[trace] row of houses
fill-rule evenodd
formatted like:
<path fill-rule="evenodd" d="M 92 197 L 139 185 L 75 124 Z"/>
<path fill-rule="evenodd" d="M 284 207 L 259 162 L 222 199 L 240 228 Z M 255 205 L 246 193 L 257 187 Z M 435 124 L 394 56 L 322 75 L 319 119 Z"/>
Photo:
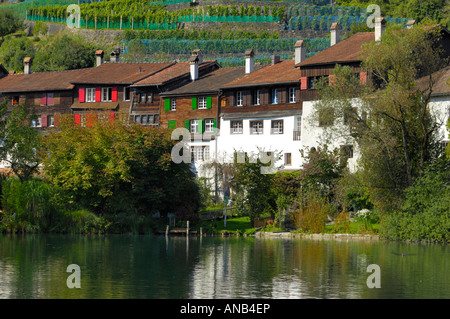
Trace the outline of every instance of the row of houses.
<path fill-rule="evenodd" d="M 294 45 L 294 60 L 283 61 L 277 56 L 273 56 L 271 64 L 263 66 L 254 63 L 254 52 L 251 48 L 245 52 L 245 67 L 222 68 L 215 60 L 204 60 L 200 50 L 194 50 L 188 62 L 154 63 L 119 63 L 120 52 L 114 49 L 109 63 L 103 62 L 104 52 L 100 50 L 96 51 L 96 67 L 65 71 L 32 73 L 32 59 L 24 58 L 24 74 L 12 74 L 0 65 L 0 95 L 10 101 L 11 105 L 26 104 L 34 107 L 39 117 L 30 124 L 38 128 L 57 126 L 60 114 L 73 114 L 74 121 L 82 125 L 86 122 L 88 114 L 104 112 L 113 117 L 119 113 L 128 113 L 130 120 L 143 125 L 164 128 L 186 128 L 192 134 L 189 143 L 192 161 L 201 176 L 201 164 L 215 158 L 226 161 L 237 152 L 256 153 L 260 151 L 281 153 L 281 159 L 276 164 L 288 169 L 300 169 L 303 164 L 303 152 L 317 146 L 320 140 L 322 125 L 310 120 L 314 111 L 314 103 L 319 97 L 315 84 L 317 79 L 327 77 L 331 82 L 336 64 L 351 66 L 363 86 L 371 76 L 361 66 L 362 61 L 361 48 L 363 44 L 380 40 L 385 27 L 385 21 L 382 17 L 375 22 L 375 32 L 360 32 L 340 41 L 340 26 L 335 22 L 331 28 L 330 47 L 307 59 L 305 42 L 301 40 Z M 436 89 L 433 94 L 433 107 L 439 109 L 448 118 L 450 111 L 450 68 L 446 67 L 436 75 Z M 356 166 L 357 152 L 352 141 L 336 138 L 331 146 L 344 149 L 352 167 Z M 439 25 L 443 47 L 450 57 L 450 32 Z M 442 143 L 449 143 L 449 134 L 443 125 L 442 132 Z"/>

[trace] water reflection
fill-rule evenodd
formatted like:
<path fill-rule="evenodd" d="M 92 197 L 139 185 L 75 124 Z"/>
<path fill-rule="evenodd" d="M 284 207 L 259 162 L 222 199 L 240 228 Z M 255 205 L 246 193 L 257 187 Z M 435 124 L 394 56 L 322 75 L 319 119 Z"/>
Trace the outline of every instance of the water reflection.
<path fill-rule="evenodd" d="M 450 250 L 448 246 L 362 241 L 343 241 L 206 237 L 100 236 L 32 235 L 24 236 L 0 236 L 0 298 L 284 298 L 450 298 Z M 68 264 L 78 264 L 81 269 L 81 289 L 69 289 L 66 285 Z M 381 289 L 369 289 L 365 283 L 368 276 L 367 267 L 371 264 L 378 264 L 381 270 Z"/>

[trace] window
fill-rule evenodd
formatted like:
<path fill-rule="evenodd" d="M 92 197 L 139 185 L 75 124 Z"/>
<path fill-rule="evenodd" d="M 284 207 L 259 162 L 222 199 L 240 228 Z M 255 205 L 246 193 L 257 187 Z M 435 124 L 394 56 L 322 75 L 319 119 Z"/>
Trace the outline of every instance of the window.
<path fill-rule="evenodd" d="M 263 134 L 263 121 L 250 121 L 250 134 Z"/>
<path fill-rule="evenodd" d="M 343 113 L 343 121 L 344 125 L 348 125 L 353 123 L 352 122 L 356 117 L 357 112 L 358 108 L 356 107 L 349 107 L 345 109 Z"/>
<path fill-rule="evenodd" d="M 19 103 L 19 96 L 13 96 L 12 99 L 12 105 L 18 105 Z"/>
<path fill-rule="evenodd" d="M 141 123 L 141 115 L 135 115 L 135 117 L 134 121 L 137 123 Z"/>
<path fill-rule="evenodd" d="M 140 101 L 141 103 L 145 103 L 146 101 L 146 94 L 145 93 L 141 93 L 140 96 Z"/>
<path fill-rule="evenodd" d="M 125 87 L 124 90 L 123 95 L 124 93 L 124 101 L 130 101 L 130 89 L 129 87 Z"/>
<path fill-rule="evenodd" d="M 190 133 L 196 133 L 198 132 L 199 122 L 198 120 L 191 120 L 190 123 Z"/>
<path fill-rule="evenodd" d="M 85 98 L 86 102 L 95 102 L 95 88 L 86 88 L 85 94 Z"/>
<path fill-rule="evenodd" d="M 112 89 L 110 88 L 102 88 L 102 102 L 108 102 L 112 101 Z"/>
<path fill-rule="evenodd" d="M 353 145 L 341 145 L 340 148 L 341 161 L 341 165 L 344 165 L 348 158 L 353 158 Z"/>
<path fill-rule="evenodd" d="M 284 153 L 284 165 L 289 166 L 292 164 L 291 159 L 291 153 Z"/>
<path fill-rule="evenodd" d="M 209 146 L 196 146 L 190 148 L 191 154 L 191 162 L 204 161 L 209 160 L 209 156 L 210 152 Z"/>
<path fill-rule="evenodd" d="M 278 104 L 278 89 L 273 89 L 272 92 L 272 104 Z"/>
<path fill-rule="evenodd" d="M 315 89 L 315 81 L 316 81 L 315 77 L 308 77 L 307 82 L 308 80 L 307 84 L 307 88 L 310 89 Z"/>
<path fill-rule="evenodd" d="M 199 97 L 198 100 L 198 108 L 201 109 L 206 109 L 207 107 L 207 101 L 206 97 Z"/>
<path fill-rule="evenodd" d="M 243 106 L 243 95 L 242 91 L 237 91 L 236 96 L 236 106 Z"/>
<path fill-rule="evenodd" d="M 253 102 L 254 105 L 260 105 L 261 100 L 260 99 L 260 90 L 256 90 L 254 93 L 253 98 L 254 99 Z"/>
<path fill-rule="evenodd" d="M 231 134 L 242 134 L 243 132 L 243 121 L 241 120 L 230 121 Z"/>
<path fill-rule="evenodd" d="M 176 99 L 174 98 L 172 99 L 170 99 L 170 110 L 172 111 L 176 111 Z"/>
<path fill-rule="evenodd" d="M 289 89 L 289 103 L 295 103 L 296 101 L 296 88 L 292 87 L 290 88 Z"/>
<path fill-rule="evenodd" d="M 148 124 L 154 124 L 155 122 L 154 115 L 148 115 Z"/>
<path fill-rule="evenodd" d="M 50 105 L 54 105 L 54 94 L 52 93 L 43 93 L 41 94 L 40 105 L 43 106 Z"/>
<path fill-rule="evenodd" d="M 297 117 L 295 117 L 294 122 L 295 120 L 294 125 L 293 140 L 296 141 L 300 141 L 301 139 L 301 127 L 302 117 L 300 116 Z"/>
<path fill-rule="evenodd" d="M 283 134 L 283 120 L 272 120 L 271 123 L 271 134 Z"/>
<path fill-rule="evenodd" d="M 47 125 L 50 127 L 54 127 L 54 116 L 52 115 L 48 115 L 47 118 Z"/>
<path fill-rule="evenodd" d="M 215 125 L 214 122 L 215 122 L 214 119 L 206 119 L 205 122 L 205 132 L 214 132 Z"/>
<path fill-rule="evenodd" d="M 42 117 L 38 116 L 36 118 L 32 120 L 32 127 L 41 127 L 41 118 Z"/>

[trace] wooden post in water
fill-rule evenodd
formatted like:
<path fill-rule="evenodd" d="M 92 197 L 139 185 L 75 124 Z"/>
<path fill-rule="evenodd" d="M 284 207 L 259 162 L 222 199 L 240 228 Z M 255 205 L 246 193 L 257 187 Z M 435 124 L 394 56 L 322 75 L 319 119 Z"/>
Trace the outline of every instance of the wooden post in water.
<path fill-rule="evenodd" d="M 202 227 L 200 227 L 200 237 L 202 237 L 203 236 Z"/>
<path fill-rule="evenodd" d="M 168 235 L 169 229 L 169 225 L 166 226 L 165 236 L 167 237 Z"/>
<path fill-rule="evenodd" d="M 122 28 L 122 14 L 120 17 L 120 31 Z"/>
<path fill-rule="evenodd" d="M 187 225 L 186 234 L 187 238 L 189 235 L 189 221 L 187 221 Z"/>

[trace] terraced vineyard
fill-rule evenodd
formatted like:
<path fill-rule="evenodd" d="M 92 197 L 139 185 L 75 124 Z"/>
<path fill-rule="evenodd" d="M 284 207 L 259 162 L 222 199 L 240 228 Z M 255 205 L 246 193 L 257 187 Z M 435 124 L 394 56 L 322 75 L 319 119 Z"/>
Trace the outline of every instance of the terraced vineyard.
<path fill-rule="evenodd" d="M 368 15 L 365 8 L 354 6 L 345 6 L 329 5 L 329 0 L 242 1 L 198 1 L 194 4 L 189 0 L 161 0 L 157 1 L 147 0 L 81 0 L 80 9 L 80 28 L 100 30 L 128 30 L 128 35 L 123 36 L 121 46 L 127 48 L 129 42 L 138 39 L 145 48 L 145 60 L 154 61 L 171 56 L 180 59 L 186 58 L 186 53 L 195 48 L 199 48 L 205 53 L 207 58 L 216 58 L 225 65 L 235 65 L 244 63 L 240 56 L 246 49 L 253 48 L 257 51 L 256 61 L 263 63 L 270 61 L 270 55 L 276 54 L 288 59 L 292 58 L 294 42 L 300 38 L 307 39 L 308 57 L 326 48 L 329 42 L 325 37 L 332 23 L 339 22 L 344 32 L 348 31 L 352 25 L 365 22 Z M 78 0 L 63 0 L 63 5 L 55 5 L 55 0 L 34 0 L 26 5 L 18 4 L 17 8 L 22 8 L 28 20 L 65 24 L 67 20 L 67 3 L 78 3 Z M 220 30 L 221 35 L 233 33 L 234 38 L 219 37 L 211 38 L 207 32 L 200 38 L 190 39 L 192 35 L 213 27 Z M 172 32 L 176 34 L 180 30 L 192 30 L 183 34 L 183 36 L 167 36 L 156 41 L 155 34 Z M 405 24 L 408 19 L 400 18 L 386 18 L 391 22 Z M 306 36 L 298 32 L 307 30 L 312 31 L 312 35 Z M 150 29 L 153 33 L 151 37 L 145 37 Z M 125 48 L 124 57 L 130 51 Z M 251 26 L 253 31 L 248 32 Z M 135 35 L 130 37 L 130 32 Z"/>

